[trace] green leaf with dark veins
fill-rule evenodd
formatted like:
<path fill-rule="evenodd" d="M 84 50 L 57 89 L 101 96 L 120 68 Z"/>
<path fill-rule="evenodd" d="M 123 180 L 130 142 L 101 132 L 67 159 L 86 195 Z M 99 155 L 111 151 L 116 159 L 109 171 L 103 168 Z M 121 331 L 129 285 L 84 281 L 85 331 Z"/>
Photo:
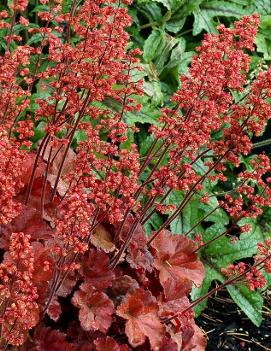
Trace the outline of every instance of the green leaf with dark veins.
<path fill-rule="evenodd" d="M 259 327 L 261 323 L 263 318 L 262 316 L 263 298 L 259 292 L 255 291 L 251 291 L 245 286 L 237 285 L 239 286 L 228 285 L 227 289 L 230 295 L 234 301 L 257 327 Z"/>
<path fill-rule="evenodd" d="M 209 15 L 208 11 L 199 9 L 193 12 L 194 18 L 193 31 L 193 35 L 197 35 L 201 33 L 202 30 L 204 30 L 210 33 L 214 33 L 217 32 L 217 31 L 212 19 L 212 16 Z"/>
<path fill-rule="evenodd" d="M 223 236 L 211 243 L 200 251 L 200 255 L 201 259 L 204 264 L 207 273 L 201 288 L 193 288 L 192 295 L 194 300 L 204 295 L 208 292 L 213 280 L 218 280 L 221 284 L 224 280 L 221 269 L 226 267 L 229 264 L 244 258 L 251 257 L 257 252 L 257 243 L 263 240 L 263 236 L 259 227 L 253 219 L 239 221 L 238 225 L 247 224 L 251 224 L 252 226 L 251 230 L 247 233 L 242 233 L 239 240 L 235 243 L 232 243 L 228 237 Z M 260 313 L 262 302 L 258 292 L 249 292 L 249 298 L 246 293 L 248 287 L 239 285 L 237 286 L 228 286 L 228 290 L 234 300 L 238 305 L 251 320 L 254 324 L 259 325 L 261 320 Z M 208 242 L 227 230 L 221 223 L 216 223 L 203 232 L 203 239 L 205 243 Z M 196 309 L 197 316 L 200 314 L 206 305 L 206 302 L 202 302 Z"/>
<path fill-rule="evenodd" d="M 193 35 L 199 34 L 203 30 L 204 30 L 210 33 L 214 33 L 217 32 L 216 25 L 213 18 L 218 16 L 239 18 L 245 15 L 249 14 L 247 9 L 244 9 L 236 4 L 230 2 L 222 1 L 211 1 L 209 2 L 205 2 L 193 13 L 195 18 L 193 28 Z"/>
<path fill-rule="evenodd" d="M 215 280 L 221 283 L 224 281 L 224 276 L 217 270 L 206 264 L 205 265 L 205 278 L 201 286 L 198 289 L 195 285 L 192 289 L 190 296 L 193 301 L 207 294 L 213 281 Z M 207 299 L 196 305 L 194 309 L 195 315 L 197 317 L 201 314 L 206 307 L 207 305 L 208 299 Z"/>
<path fill-rule="evenodd" d="M 165 32 L 162 30 L 158 29 L 154 29 L 146 40 L 144 44 L 143 51 L 143 59 L 148 63 L 150 62 L 159 55 L 162 49 L 165 44 Z"/>
<path fill-rule="evenodd" d="M 171 36 L 170 35 L 166 35 L 166 38 L 165 43 L 159 55 L 154 61 L 158 75 L 160 75 L 166 65 L 168 60 L 169 60 L 172 50 L 178 43 L 179 41 Z"/>

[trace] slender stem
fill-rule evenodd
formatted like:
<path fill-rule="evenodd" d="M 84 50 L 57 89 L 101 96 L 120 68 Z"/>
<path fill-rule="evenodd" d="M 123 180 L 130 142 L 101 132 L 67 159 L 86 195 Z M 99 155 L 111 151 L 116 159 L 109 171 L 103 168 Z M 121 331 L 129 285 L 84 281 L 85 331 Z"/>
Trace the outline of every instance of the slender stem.
<path fill-rule="evenodd" d="M 32 168 L 32 172 L 30 177 L 30 181 L 29 181 L 26 193 L 25 201 L 25 205 L 27 205 L 28 202 L 30 197 L 33 185 L 34 179 L 38 164 L 40 155 L 44 146 L 46 147 L 46 146 L 49 141 L 49 135 L 47 134 L 43 139 L 38 149 L 34 163 Z"/>
<path fill-rule="evenodd" d="M 49 171 L 49 169 L 51 162 L 52 150 L 52 146 L 50 146 L 50 149 L 48 158 L 45 172 L 44 179 L 42 186 L 41 204 L 41 213 L 42 219 L 44 216 L 44 211 L 45 199 L 45 195 L 47 179 Z"/>
<path fill-rule="evenodd" d="M 182 235 L 187 236 L 197 227 L 206 219 L 211 215 L 219 208 L 220 208 L 219 204 L 218 206 L 213 209 L 213 210 L 208 213 L 202 218 L 193 226 L 185 233 Z"/>
<path fill-rule="evenodd" d="M 259 147 L 267 146 L 271 144 L 271 139 L 267 139 L 259 142 L 254 143 L 252 147 L 252 149 L 261 148 Z"/>
<path fill-rule="evenodd" d="M 180 312 L 179 312 L 172 316 L 168 318 L 163 320 L 164 323 L 167 323 L 190 310 L 203 301 L 207 299 L 214 294 L 225 287 L 231 284 L 236 282 L 241 278 L 245 276 L 246 274 L 250 272 L 251 268 L 248 268 L 248 269 L 238 275 L 231 278 L 227 280 L 226 281 L 210 291 L 203 296 L 197 299 L 190 304 L 187 308 Z M 258 267 L 263 264 L 268 260 L 271 258 L 271 254 L 267 256 L 262 260 L 253 266 L 251 267 Z"/>
<path fill-rule="evenodd" d="M 151 22 L 150 22 L 146 24 L 140 26 L 140 29 L 143 29 L 159 25 L 159 22 L 155 21 Z"/>
<path fill-rule="evenodd" d="M 194 253 L 198 252 L 200 250 L 205 247 L 214 242 L 223 236 L 224 236 L 230 232 L 231 228 L 229 229 L 228 229 L 221 233 L 219 235 L 208 241 L 202 245 L 198 247 L 198 248 L 194 250 Z"/>
<path fill-rule="evenodd" d="M 222 155 L 206 173 L 196 182 L 188 192 L 178 208 L 175 211 L 154 234 L 149 240 L 147 244 L 149 247 L 151 243 L 157 236 L 158 236 L 160 232 L 166 228 L 179 214 L 182 211 L 194 194 L 194 191 L 198 185 L 204 181 L 207 177 L 216 167 L 219 164 L 229 151 L 229 150 Z"/>
<path fill-rule="evenodd" d="M 73 138 L 77 129 L 77 127 L 83 116 L 86 108 L 89 102 L 90 96 L 90 91 L 88 91 L 88 93 L 86 97 L 78 117 L 72 130 L 71 134 L 69 138 L 69 141 L 64 152 L 64 153 L 57 175 L 53 190 L 52 189 L 51 200 L 52 202 L 53 200 L 57 190 L 57 186 L 62 173 L 65 161 L 71 144 L 73 140 Z"/>

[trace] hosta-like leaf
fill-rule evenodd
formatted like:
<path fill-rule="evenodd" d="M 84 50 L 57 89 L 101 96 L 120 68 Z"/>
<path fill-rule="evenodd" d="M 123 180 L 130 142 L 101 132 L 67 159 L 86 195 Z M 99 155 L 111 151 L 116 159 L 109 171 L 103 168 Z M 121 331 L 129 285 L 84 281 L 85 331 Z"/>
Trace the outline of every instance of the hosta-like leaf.
<path fill-rule="evenodd" d="M 235 302 L 245 313 L 256 326 L 260 326 L 263 317 L 262 316 L 263 298 L 260 293 L 260 292 L 255 291 L 251 292 L 246 286 L 227 286 L 227 289 L 230 294 L 232 298 Z"/>
<path fill-rule="evenodd" d="M 257 243 L 263 240 L 264 238 L 259 227 L 253 219 L 244 219 L 238 223 L 239 225 L 250 224 L 252 229 L 247 233 L 242 233 L 239 240 L 235 243 L 232 243 L 229 238 L 224 236 L 215 241 L 202 250 L 201 255 L 201 260 L 205 263 L 206 275 L 201 287 L 197 288 L 193 288 L 191 295 L 193 300 L 194 300 L 206 294 L 210 287 L 213 279 L 222 283 L 225 279 L 221 272 L 221 268 L 225 267 L 229 264 L 240 259 L 253 256 L 257 250 Z M 249 299 L 246 294 L 247 288 L 244 286 L 239 285 L 226 287 L 234 300 L 248 317 L 257 325 L 260 323 L 261 317 L 260 319 L 262 301 L 258 292 L 254 291 L 249 291 Z M 215 224 L 206 230 L 203 236 L 205 242 L 211 240 L 227 229 L 220 224 Z M 205 307 L 208 301 L 204 301 L 196 306 L 195 311 L 198 316 Z"/>
<path fill-rule="evenodd" d="M 158 56 L 161 49 L 164 45 L 165 41 L 165 32 L 159 29 L 154 29 L 150 35 L 147 39 L 144 44 L 143 52 L 143 56 L 144 60 L 148 63 Z"/>
<path fill-rule="evenodd" d="M 248 14 L 248 10 L 246 10 L 234 3 L 218 0 L 220 1 L 213 1 L 205 2 L 193 13 L 195 18 L 193 26 L 193 35 L 199 34 L 203 30 L 208 31 L 206 32 L 212 33 L 217 32 L 215 22 L 214 24 L 213 18 L 217 16 L 233 17 L 238 18 Z"/>

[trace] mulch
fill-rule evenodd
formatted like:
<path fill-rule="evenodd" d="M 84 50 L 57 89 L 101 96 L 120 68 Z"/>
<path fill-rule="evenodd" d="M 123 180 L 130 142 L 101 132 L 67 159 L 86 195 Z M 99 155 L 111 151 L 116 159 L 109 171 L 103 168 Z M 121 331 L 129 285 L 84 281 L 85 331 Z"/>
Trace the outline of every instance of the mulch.
<path fill-rule="evenodd" d="M 196 322 L 206 334 L 208 341 L 206 351 L 226 350 L 229 351 L 271 351 L 271 291 L 265 293 L 265 305 L 263 311 L 264 320 L 260 326 L 261 327 L 256 327 L 248 318 L 229 297 L 225 290 L 215 296 L 210 298 L 208 302 L 208 306 L 202 314 L 197 318 Z"/>

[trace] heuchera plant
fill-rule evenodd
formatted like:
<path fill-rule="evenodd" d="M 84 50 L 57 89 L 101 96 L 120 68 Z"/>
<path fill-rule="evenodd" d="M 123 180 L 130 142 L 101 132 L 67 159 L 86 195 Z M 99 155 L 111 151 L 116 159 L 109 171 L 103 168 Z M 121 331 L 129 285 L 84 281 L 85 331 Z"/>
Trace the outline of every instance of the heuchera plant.
<path fill-rule="evenodd" d="M 271 70 L 261 72 L 237 104 L 233 98 L 233 92 L 243 92 L 249 67 L 249 57 L 245 51 L 252 50 L 259 20 L 258 16 L 245 17 L 231 29 L 220 26 L 217 35 L 206 35 L 192 63 L 189 75 L 182 78 L 182 85 L 171 100 L 175 107 L 162 109 L 159 126 L 150 126 L 155 139 L 144 160 L 140 159 L 136 145 L 129 142 L 128 135 L 132 130 L 125 122 L 125 113 L 141 109 L 135 98 L 142 93 L 142 83 L 133 81 L 131 71 L 139 69 L 139 50 L 127 51 L 128 36 L 124 29 L 132 22 L 123 3 L 113 0 L 73 0 L 68 12 L 62 10 L 61 1 L 40 0 L 39 24 L 32 25 L 27 16 L 28 0 L 14 0 L 7 10 L 2 10 L 0 25 L 5 41 L 2 47 L 0 71 L 1 92 L 0 105 L 1 136 L 0 161 L 0 210 L 2 262 L 0 268 L 1 350 L 78 351 L 94 350 L 99 351 L 157 350 L 163 351 L 204 350 L 207 341 L 194 321 L 193 307 L 219 288 L 190 304 L 188 297 L 193 284 L 199 286 L 204 278 L 204 268 L 198 257 L 202 244 L 198 235 L 194 241 L 186 236 L 190 233 L 175 235 L 167 230 L 168 226 L 183 210 L 195 194 L 201 194 L 203 203 L 209 201 L 204 188 L 205 181 L 226 183 L 228 167 L 239 167 L 240 157 L 250 152 L 252 135 L 261 133 L 271 112 L 268 100 L 271 96 Z M 244 217 L 254 217 L 260 214 L 263 206 L 269 206 L 271 199 L 270 181 L 265 175 L 270 169 L 268 157 L 262 155 L 254 158 L 252 171 L 238 171 L 238 188 L 222 197 L 219 206 L 230 214 L 234 223 Z M 229 277 L 221 287 L 242 281 L 254 289 L 266 284 L 260 269 L 270 270 L 270 241 L 260 245 L 255 266 L 241 264 L 225 267 L 224 274 Z M 143 226 L 155 212 L 168 214 L 164 224 L 147 239 Z M 176 208 L 167 200 L 174 190 L 182 191 L 184 197 Z M 105 101 L 114 101 L 119 108 L 109 108 Z M 203 159 L 203 170 L 194 166 Z M 37 129 L 41 135 L 37 144 Z M 203 220 L 213 213 L 214 208 Z"/>

